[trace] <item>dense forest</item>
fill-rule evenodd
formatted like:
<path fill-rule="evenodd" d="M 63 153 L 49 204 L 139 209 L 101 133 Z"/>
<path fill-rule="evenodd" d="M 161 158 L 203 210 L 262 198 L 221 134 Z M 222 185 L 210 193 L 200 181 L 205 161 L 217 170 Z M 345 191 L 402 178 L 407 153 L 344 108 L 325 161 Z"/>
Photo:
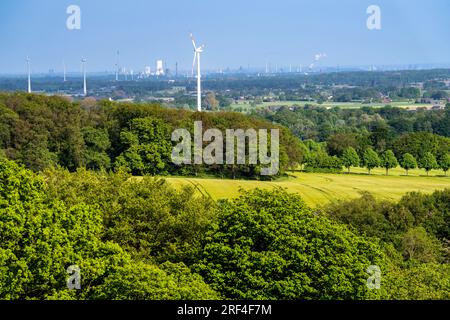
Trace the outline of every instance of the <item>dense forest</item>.
<path fill-rule="evenodd" d="M 276 128 L 280 130 L 280 176 L 287 170 L 302 168 L 308 171 L 323 171 L 340 172 L 345 168 L 361 166 L 370 170 L 377 167 L 392 168 L 401 166 L 407 171 L 419 167 L 428 172 L 433 169 L 441 169 L 446 173 L 450 167 L 450 109 L 443 110 L 410 112 L 397 108 L 387 107 L 380 109 L 363 108 L 359 110 L 349 110 L 308 107 L 296 109 L 283 108 L 277 111 L 259 111 L 250 116 L 234 112 L 197 113 L 186 110 L 167 109 L 155 104 L 132 104 L 86 99 L 80 102 L 71 102 L 65 98 L 13 93 L 0 95 L 0 152 L 7 158 L 15 161 L 34 171 L 39 171 L 56 165 L 74 171 L 79 168 L 114 170 L 121 169 L 134 175 L 178 175 L 187 176 L 210 175 L 233 178 L 263 179 L 260 175 L 261 165 L 244 164 L 226 165 L 176 165 L 172 163 L 171 154 L 175 142 L 171 142 L 171 133 L 177 128 L 185 128 L 193 135 L 194 121 L 202 121 L 204 131 L 210 128 L 216 128 L 223 132 L 227 129 L 267 129 Z"/>
<path fill-rule="evenodd" d="M 204 131 L 210 128 L 218 129 L 223 132 L 227 129 L 272 129 L 276 128 L 280 130 L 280 174 L 288 168 L 299 164 L 302 156 L 299 140 L 292 135 L 288 129 L 256 117 L 248 117 L 242 114 L 231 112 L 205 113 L 195 113 L 190 111 L 167 109 L 155 104 L 123 104 L 104 101 L 86 100 L 81 102 L 71 102 L 64 98 L 16 93 L 12 94 L 0 94 L 0 149 L 7 158 L 18 162 L 35 171 L 54 166 L 60 166 L 73 171 L 81 167 L 92 169 L 123 169 L 135 175 L 186 175 L 213 174 L 218 176 L 255 178 L 259 177 L 261 166 L 245 164 L 209 166 L 201 165 L 174 165 L 171 158 L 172 147 L 176 144 L 170 140 L 174 129 L 185 128 L 193 135 L 194 121 L 202 121 Z"/>
<path fill-rule="evenodd" d="M 0 299 L 289 299 L 450 299 L 449 243 L 450 189 L 429 195 L 417 193 L 407 195 L 398 203 L 378 202 L 368 194 L 349 202 L 337 202 L 319 209 L 309 208 L 299 196 L 278 189 L 271 191 L 257 190 L 242 192 L 238 199 L 214 202 L 207 197 L 196 195 L 192 187 L 174 189 L 163 179 L 149 177 L 135 178 L 124 172 L 110 173 L 79 169 L 74 174 L 65 169 L 50 169 L 35 173 L 3 158 L 0 163 Z M 67 268 L 74 265 L 81 271 L 81 290 L 69 290 L 66 285 Z M 371 290 L 366 284 L 370 274 L 366 272 L 371 265 L 380 270 L 381 283 L 378 290 Z"/>

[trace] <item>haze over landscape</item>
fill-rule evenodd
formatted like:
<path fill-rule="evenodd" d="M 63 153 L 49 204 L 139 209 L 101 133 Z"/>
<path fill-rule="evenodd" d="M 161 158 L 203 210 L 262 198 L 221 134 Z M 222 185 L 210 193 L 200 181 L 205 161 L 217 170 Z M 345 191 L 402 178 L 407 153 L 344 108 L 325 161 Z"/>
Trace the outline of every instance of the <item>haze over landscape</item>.
<path fill-rule="evenodd" d="M 28 54 L 33 60 L 33 73 L 44 73 L 51 69 L 61 72 L 63 59 L 69 71 L 78 72 L 80 56 L 86 56 L 89 60 L 89 72 L 101 72 L 114 69 L 116 51 L 120 50 L 122 63 L 135 70 L 141 70 L 147 65 L 152 65 L 156 59 L 164 59 L 172 70 L 177 61 L 181 69 L 189 70 L 191 65 L 191 45 L 187 34 L 192 31 L 208 48 L 203 60 L 206 70 L 245 67 L 264 69 L 266 62 L 283 67 L 309 65 L 315 54 L 322 52 L 328 55 L 319 65 L 323 67 L 374 65 L 449 64 L 450 42 L 446 41 L 450 32 L 450 2 L 443 0 L 427 1 L 385 0 L 375 1 L 381 9 L 382 21 L 382 30 L 368 30 L 366 26 L 366 9 L 374 1 L 329 1 L 263 0 L 258 2 L 233 0 L 213 3 L 205 0 L 181 1 L 153 1 L 135 0 L 128 2 L 99 0 L 59 1 L 45 0 L 40 1 L 24 0 L 20 1 L 0 1 L 0 35 L 4 44 L 0 48 L 0 74 L 26 73 L 24 60 Z M 67 18 L 66 9 L 71 4 L 79 5 L 82 13 L 82 30 L 67 30 L 65 23 Z"/>

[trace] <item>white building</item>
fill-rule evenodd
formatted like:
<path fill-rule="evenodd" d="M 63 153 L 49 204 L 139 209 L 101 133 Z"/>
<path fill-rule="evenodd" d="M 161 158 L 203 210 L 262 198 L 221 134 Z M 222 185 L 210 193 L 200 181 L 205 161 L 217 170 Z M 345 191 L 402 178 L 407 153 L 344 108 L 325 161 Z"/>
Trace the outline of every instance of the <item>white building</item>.
<path fill-rule="evenodd" d="M 164 71 L 164 65 L 163 60 L 157 60 L 156 63 L 156 76 L 163 76 L 165 72 Z"/>
<path fill-rule="evenodd" d="M 151 68 L 150 66 L 146 66 L 144 70 L 144 74 L 146 77 L 150 77 L 151 75 Z"/>

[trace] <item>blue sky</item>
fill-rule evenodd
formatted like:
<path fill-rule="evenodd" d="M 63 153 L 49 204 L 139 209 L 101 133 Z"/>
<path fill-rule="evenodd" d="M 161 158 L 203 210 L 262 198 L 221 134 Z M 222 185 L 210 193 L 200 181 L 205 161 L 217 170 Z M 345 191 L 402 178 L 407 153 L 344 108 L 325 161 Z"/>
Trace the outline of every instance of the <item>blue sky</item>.
<path fill-rule="evenodd" d="M 415 64 L 420 63 L 450 63 L 450 0 L 280 0 L 228 0 L 224 1 L 204 0 L 167 0 L 163 1 L 135 0 L 0 0 L 0 73 L 22 73 L 26 70 L 25 57 L 31 55 L 34 72 L 47 72 L 50 68 L 60 71 L 64 59 L 69 70 L 79 71 L 81 55 L 87 57 L 89 71 L 112 70 L 116 61 L 115 52 L 120 49 L 121 65 L 140 71 L 147 65 L 154 66 L 154 60 L 161 58 L 167 61 L 168 67 L 173 68 L 177 60 L 181 69 L 189 69 L 192 62 L 192 49 L 188 35 L 191 30 L 200 43 L 207 44 L 203 60 L 204 66 L 209 69 L 242 66 L 263 67 L 268 60 L 274 65 L 309 65 L 315 53 L 324 52 L 327 56 L 320 64 L 324 66 Z M 366 8 L 372 4 L 380 5 L 382 15 L 382 30 L 369 31 L 366 26 Z M 80 5 L 82 26 L 81 30 L 69 31 L 66 27 L 66 9 L 71 4 Z"/>

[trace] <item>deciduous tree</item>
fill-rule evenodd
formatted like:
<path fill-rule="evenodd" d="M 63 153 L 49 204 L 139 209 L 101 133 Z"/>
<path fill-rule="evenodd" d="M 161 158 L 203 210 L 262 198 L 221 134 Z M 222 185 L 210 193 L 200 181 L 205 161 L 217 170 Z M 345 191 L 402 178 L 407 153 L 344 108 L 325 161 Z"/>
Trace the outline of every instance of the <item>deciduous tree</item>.
<path fill-rule="evenodd" d="M 380 164 L 380 160 L 378 155 L 373 149 L 369 148 L 364 152 L 363 161 L 363 163 L 366 168 L 368 169 L 369 175 L 371 174 L 371 170 L 379 166 Z"/>
<path fill-rule="evenodd" d="M 345 150 L 341 159 L 344 166 L 345 167 L 348 169 L 348 173 L 350 173 L 350 168 L 352 167 L 356 167 L 360 165 L 360 159 L 357 153 L 354 148 L 350 147 Z"/>
<path fill-rule="evenodd" d="M 418 163 L 419 168 L 424 169 L 426 172 L 428 177 L 430 171 L 438 168 L 438 165 L 435 157 L 431 152 L 427 152 L 419 161 L 419 165 Z"/>
<path fill-rule="evenodd" d="M 405 169 L 406 173 L 407 176 L 409 172 L 409 170 L 417 168 L 417 162 L 415 158 L 412 154 L 408 153 L 407 153 L 403 155 L 403 158 L 400 164 L 403 169 Z"/>
<path fill-rule="evenodd" d="M 386 150 L 388 151 L 384 152 L 381 158 L 381 166 L 386 169 L 386 175 L 390 174 L 389 173 L 389 169 L 392 169 L 397 167 L 398 165 L 398 161 L 393 152 L 391 151 L 393 150 Z"/>

